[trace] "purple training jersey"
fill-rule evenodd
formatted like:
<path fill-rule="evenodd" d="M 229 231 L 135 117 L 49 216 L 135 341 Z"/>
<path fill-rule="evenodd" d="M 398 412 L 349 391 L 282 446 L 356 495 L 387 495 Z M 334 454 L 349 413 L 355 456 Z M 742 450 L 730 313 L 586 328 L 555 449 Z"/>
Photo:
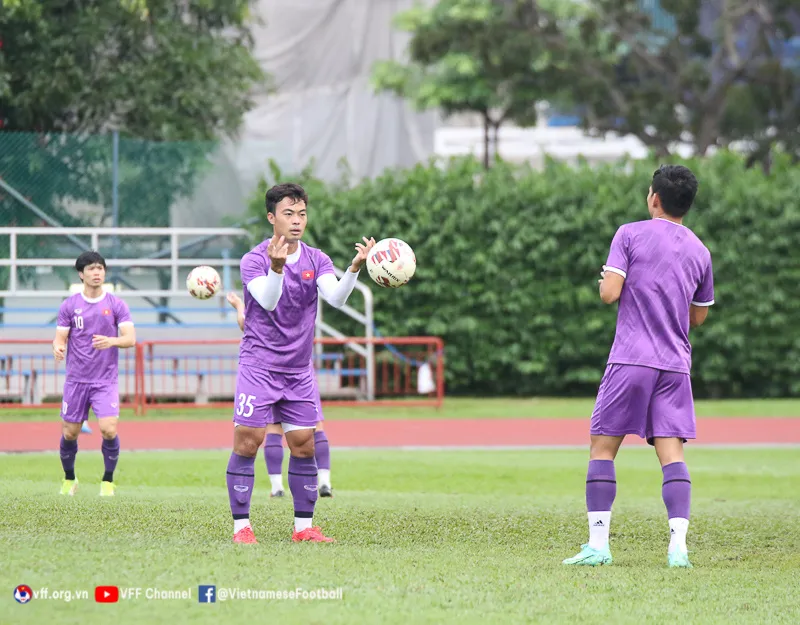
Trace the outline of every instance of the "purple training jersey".
<path fill-rule="evenodd" d="M 709 306 L 714 303 L 713 272 L 710 252 L 693 232 L 684 226 L 664 219 L 654 219 L 622 225 L 617 232 L 612 242 L 605 270 L 623 275 L 625 281 L 620 298 L 615 339 L 607 363 L 646 366 L 661 370 L 689 374 L 691 369 L 691 346 L 688 338 L 690 305 Z"/>
<path fill-rule="evenodd" d="M 246 288 L 250 281 L 260 276 L 267 276 L 270 264 L 267 252 L 268 240 L 257 246 L 243 257 L 240 265 L 241 277 L 244 288 L 245 318 L 244 331 L 240 347 L 239 363 L 248 367 L 284 373 L 307 373 L 312 354 L 318 300 L 317 279 L 322 275 L 335 273 L 332 262 L 321 250 L 299 243 L 299 258 L 295 263 L 285 263 L 281 297 L 274 311 L 266 311 L 252 296 Z"/>
<path fill-rule="evenodd" d="M 88 299 L 82 292 L 71 296 L 64 301 L 59 310 L 57 322 L 58 329 L 69 329 L 66 360 L 66 380 L 71 382 L 92 383 L 116 383 L 118 379 L 118 356 L 119 348 L 114 347 L 104 350 L 95 350 L 92 345 L 93 335 L 117 337 L 119 325 L 133 324 L 128 307 L 122 300 L 112 294 L 104 293 L 100 298 Z"/>

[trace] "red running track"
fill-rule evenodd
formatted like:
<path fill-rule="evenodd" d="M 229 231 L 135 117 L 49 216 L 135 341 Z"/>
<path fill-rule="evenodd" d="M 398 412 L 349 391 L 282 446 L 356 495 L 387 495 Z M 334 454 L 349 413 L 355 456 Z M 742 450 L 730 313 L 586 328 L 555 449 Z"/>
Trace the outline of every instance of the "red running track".
<path fill-rule="evenodd" d="M 513 447 L 536 446 L 583 446 L 588 444 L 588 420 L 493 419 L 487 420 L 356 420 L 326 421 L 325 426 L 332 444 L 337 447 L 384 448 L 401 447 Z M 183 450 L 230 449 L 233 426 L 230 421 L 124 421 L 119 425 L 123 449 L 136 450 L 178 449 Z M 800 444 L 800 418 L 727 419 L 721 418 L 707 418 L 698 421 L 698 444 L 731 445 L 758 444 Z M 0 423 L 0 452 L 52 451 L 57 448 L 61 425 L 59 421 Z M 80 435 L 81 449 L 100 449 L 101 438 L 95 421 L 89 421 L 95 432 L 91 435 Z M 644 445 L 643 440 L 631 435 L 625 444 Z"/>

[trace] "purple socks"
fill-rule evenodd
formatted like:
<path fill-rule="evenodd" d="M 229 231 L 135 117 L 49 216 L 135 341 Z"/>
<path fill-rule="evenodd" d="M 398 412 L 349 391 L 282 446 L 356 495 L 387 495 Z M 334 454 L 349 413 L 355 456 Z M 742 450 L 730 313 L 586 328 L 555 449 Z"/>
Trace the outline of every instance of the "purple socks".
<path fill-rule="evenodd" d="M 115 435 L 114 439 L 103 439 L 101 447 L 105 468 L 105 473 L 103 479 L 103 481 L 113 482 L 113 474 L 117 465 L 120 448 L 120 444 L 119 437 Z"/>
<path fill-rule="evenodd" d="M 687 465 L 683 462 L 675 462 L 662 467 L 663 474 L 662 497 L 666 507 L 669 519 L 680 518 L 689 519 L 691 502 L 691 483 Z"/>
<path fill-rule="evenodd" d="M 589 460 L 586 484 L 586 497 L 587 511 L 592 512 L 611 511 L 616 494 L 616 480 L 614 462 L 609 460 Z"/>
<path fill-rule="evenodd" d="M 314 457 L 306 458 L 300 458 L 290 455 L 288 473 L 289 488 L 292 494 L 296 518 L 312 518 L 316 501 L 318 497 L 317 486 L 317 465 Z"/>
<path fill-rule="evenodd" d="M 226 477 L 231 510 L 234 520 L 245 519 L 249 518 L 250 503 L 254 482 L 254 470 L 255 458 L 249 458 L 232 453 L 228 464 Z"/>
<path fill-rule="evenodd" d="M 62 435 L 60 443 L 60 456 L 63 470 L 65 474 L 65 479 L 74 481 L 75 477 L 74 469 L 76 456 L 78 451 L 78 443 L 77 439 L 73 440 L 66 440 Z"/>
<path fill-rule="evenodd" d="M 329 443 L 325 431 L 316 431 L 314 436 L 315 444 L 315 458 L 318 469 L 330 470 L 330 452 Z"/>
<path fill-rule="evenodd" d="M 282 435 L 278 434 L 267 434 L 264 449 L 264 453 L 267 469 L 269 475 L 282 475 L 282 468 L 284 452 L 282 441 Z"/>

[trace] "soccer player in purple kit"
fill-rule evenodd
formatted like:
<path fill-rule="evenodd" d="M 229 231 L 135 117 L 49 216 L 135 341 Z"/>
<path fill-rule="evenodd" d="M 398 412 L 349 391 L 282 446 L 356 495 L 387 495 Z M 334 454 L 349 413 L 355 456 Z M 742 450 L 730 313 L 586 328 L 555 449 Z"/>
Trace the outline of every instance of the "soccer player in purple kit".
<path fill-rule="evenodd" d="M 315 377 L 315 397 L 317 408 L 317 422 L 314 435 L 315 458 L 318 468 L 318 492 L 320 497 L 332 497 L 330 450 L 329 442 L 324 429 L 324 418 L 318 385 Z M 282 477 L 282 470 L 284 455 L 283 442 L 283 430 L 281 424 L 268 424 L 266 430 L 266 437 L 264 445 L 264 455 L 271 486 L 270 497 L 284 497 L 284 492 Z M 241 330 L 244 331 L 245 313 L 244 303 L 237 294 L 229 292 L 226 299 L 237 312 L 237 322 Z M 313 360 L 311 365 L 313 373 Z"/>
<path fill-rule="evenodd" d="M 76 261 L 75 267 L 83 284 L 82 291 L 66 299 L 59 309 L 56 334 L 53 344 L 53 353 L 56 361 L 66 360 L 66 378 L 63 392 L 61 416 L 63 422 L 60 446 L 60 456 L 65 476 L 60 493 L 73 496 L 79 486 L 75 474 L 75 461 L 78 449 L 78 436 L 91 408 L 97 417 L 103 440 L 101 446 L 105 468 L 100 491 L 100 496 L 113 496 L 115 492 L 113 477 L 120 451 L 120 444 L 117 432 L 119 409 L 118 378 L 118 349 L 135 346 L 135 332 L 128 307 L 121 299 L 103 290 L 107 263 L 98 252 L 83 252 Z"/>
<path fill-rule="evenodd" d="M 715 302 L 711 254 L 695 234 L 681 223 L 694 201 L 699 183 L 691 171 L 683 166 L 661 166 L 654 174 L 646 201 L 652 219 L 623 225 L 614 236 L 599 288 L 602 301 L 609 305 L 619 300 L 616 334 L 592 414 L 590 458 L 586 482 L 586 496 L 590 538 L 579 554 L 562 562 L 568 565 L 604 565 L 613 562 L 609 547 L 609 524 L 616 491 L 614 460 L 625 435 L 636 434 L 654 446 L 663 471 L 662 497 L 667 510 L 670 535 L 668 566 L 691 568 L 686 542 L 690 511 L 691 483 L 682 448 L 686 440 L 697 438 L 690 374 L 691 348 L 688 336 L 690 327 L 699 327 L 706 319 L 709 307 Z"/>
<path fill-rule="evenodd" d="M 300 242 L 307 223 L 307 193 L 297 184 L 281 184 L 268 189 L 265 199 L 268 220 L 273 226 L 273 237 L 257 246 L 242 258 L 240 269 L 244 287 L 245 315 L 244 331 L 241 343 L 234 409 L 234 441 L 226 476 L 236 543 L 256 543 L 249 516 L 254 477 L 255 458 L 265 436 L 267 423 L 281 423 L 290 450 L 289 487 L 294 503 L 294 521 L 293 541 L 332 542 L 312 522 L 318 487 L 317 465 L 314 456 L 314 430 L 318 421 L 313 368 L 311 364 L 318 293 L 336 309 L 344 305 L 355 286 L 360 269 L 375 241 L 369 238 L 355 245 L 357 252 L 348 270 L 340 281 L 336 279 L 331 259 L 321 251 Z"/>

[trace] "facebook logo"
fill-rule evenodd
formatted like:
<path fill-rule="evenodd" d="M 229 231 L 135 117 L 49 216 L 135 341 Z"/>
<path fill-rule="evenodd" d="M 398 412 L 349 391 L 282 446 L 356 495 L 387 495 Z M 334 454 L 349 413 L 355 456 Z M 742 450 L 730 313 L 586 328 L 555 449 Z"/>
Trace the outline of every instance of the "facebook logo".
<path fill-rule="evenodd" d="M 200 603 L 212 603 L 216 602 L 216 586 L 212 585 L 200 585 L 198 593 L 198 599 Z"/>

